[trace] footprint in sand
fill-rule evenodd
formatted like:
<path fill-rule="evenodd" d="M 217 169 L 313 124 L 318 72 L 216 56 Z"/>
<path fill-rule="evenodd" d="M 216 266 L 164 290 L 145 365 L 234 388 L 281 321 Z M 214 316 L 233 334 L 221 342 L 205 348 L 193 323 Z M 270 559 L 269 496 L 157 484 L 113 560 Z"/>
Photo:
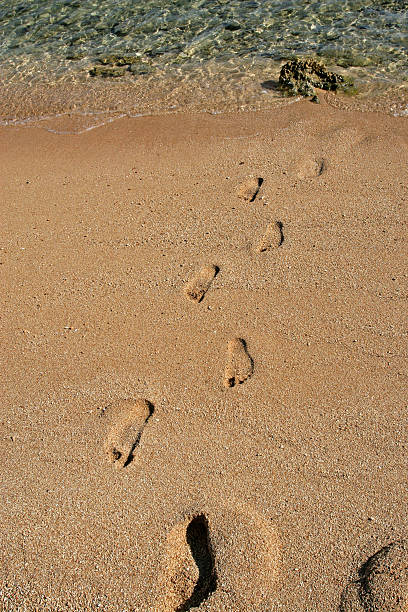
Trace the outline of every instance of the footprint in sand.
<path fill-rule="evenodd" d="M 103 413 L 103 417 L 108 419 L 110 427 L 104 446 L 109 461 L 119 467 L 125 467 L 130 464 L 134 457 L 134 453 L 139 444 L 142 433 L 146 424 L 153 413 L 154 409 L 151 403 L 143 399 L 136 400 L 121 400 L 107 407 Z"/>
<path fill-rule="evenodd" d="M 250 512 L 234 507 L 229 507 L 190 515 L 173 527 L 167 536 L 158 581 L 155 603 L 156 612 L 186 612 L 203 604 L 206 609 L 217 610 L 232 609 L 236 612 L 251 610 L 265 609 L 265 605 L 274 599 L 280 560 L 280 548 L 275 531 L 256 512 Z M 256 602 L 256 606 L 251 607 L 251 602 Z"/>
<path fill-rule="evenodd" d="M 245 340 L 238 338 L 234 338 L 228 342 L 227 361 L 225 368 L 224 383 L 224 387 L 232 387 L 243 382 L 251 376 L 253 372 L 253 361 L 247 351 Z"/>
<path fill-rule="evenodd" d="M 263 252 L 273 247 L 277 247 L 281 246 L 284 240 L 283 225 L 279 220 L 268 225 L 264 234 L 260 240 L 255 251 L 259 252 Z"/>
<path fill-rule="evenodd" d="M 259 177 L 260 178 L 249 177 L 241 184 L 238 190 L 238 197 L 239 197 L 250 202 L 253 202 L 258 194 L 260 188 L 263 182 L 263 178 Z"/>
<path fill-rule="evenodd" d="M 191 299 L 196 302 L 200 302 L 208 290 L 213 280 L 219 271 L 218 267 L 214 265 L 204 265 L 198 272 L 189 282 L 186 287 L 185 290 L 186 295 Z"/>
<path fill-rule="evenodd" d="M 368 559 L 359 570 L 360 579 L 348 585 L 342 594 L 340 612 L 408 612 L 408 541 L 399 541 L 385 547 Z"/>
<path fill-rule="evenodd" d="M 183 612 L 199 606 L 216 590 L 217 578 L 213 553 L 209 533 L 208 521 L 204 513 L 189 518 L 172 529 L 167 538 L 162 580 L 159 597 L 161 601 L 160 611 L 167 612 Z"/>
<path fill-rule="evenodd" d="M 296 178 L 301 179 L 311 178 L 319 176 L 323 174 L 327 167 L 326 159 L 321 158 L 310 158 L 306 159 L 303 159 L 297 162 L 292 166 L 292 173 Z"/>

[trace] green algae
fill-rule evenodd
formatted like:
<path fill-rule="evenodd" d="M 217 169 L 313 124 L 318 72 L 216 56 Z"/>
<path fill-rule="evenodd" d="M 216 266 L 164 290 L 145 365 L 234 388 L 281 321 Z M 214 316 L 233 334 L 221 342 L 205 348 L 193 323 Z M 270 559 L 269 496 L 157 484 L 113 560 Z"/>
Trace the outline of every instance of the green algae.
<path fill-rule="evenodd" d="M 104 56 L 97 58 L 97 61 L 103 65 L 122 66 L 131 65 L 141 61 L 140 57 L 135 55 L 125 55 L 113 54 L 109 54 Z"/>

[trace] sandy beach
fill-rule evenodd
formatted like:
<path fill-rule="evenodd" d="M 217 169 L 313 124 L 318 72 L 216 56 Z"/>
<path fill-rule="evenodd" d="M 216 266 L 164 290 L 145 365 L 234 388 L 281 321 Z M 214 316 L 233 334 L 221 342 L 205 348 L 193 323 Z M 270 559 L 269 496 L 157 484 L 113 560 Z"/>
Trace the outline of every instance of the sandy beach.
<path fill-rule="evenodd" d="M 269 112 L 226 114 L 184 114 L 121 119 L 80 135 L 56 134 L 34 127 L 1 127 L 0 132 L 1 238 L 0 242 L 2 395 L 1 409 L 0 609 L 6 611 L 43 611 L 182 612 L 189 609 L 212 612 L 387 612 L 408 610 L 407 247 L 408 119 L 336 109 L 322 98 L 319 106 L 304 100 Z"/>

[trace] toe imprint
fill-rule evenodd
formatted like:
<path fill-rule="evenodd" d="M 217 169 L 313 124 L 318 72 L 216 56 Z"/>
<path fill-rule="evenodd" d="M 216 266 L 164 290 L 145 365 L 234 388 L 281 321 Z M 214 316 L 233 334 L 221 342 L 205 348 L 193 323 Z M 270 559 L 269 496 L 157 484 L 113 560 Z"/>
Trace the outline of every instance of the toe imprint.
<path fill-rule="evenodd" d="M 105 450 L 108 457 L 109 461 L 120 467 L 125 467 L 133 460 L 135 450 L 139 444 L 141 436 L 145 426 L 154 410 L 153 406 L 146 400 L 139 399 L 137 400 L 122 400 L 110 405 L 102 415 L 110 421 L 110 429 L 105 442 Z"/>
<path fill-rule="evenodd" d="M 199 271 L 190 281 L 185 288 L 185 292 L 188 297 L 194 301 L 199 302 L 201 301 L 208 290 L 213 280 L 217 274 L 219 270 L 218 266 L 212 265 L 204 265 Z"/>
<path fill-rule="evenodd" d="M 238 190 L 238 197 L 248 201 L 253 202 L 255 199 L 263 182 L 263 178 L 259 177 L 259 178 L 250 177 L 243 182 L 240 186 Z"/>
<path fill-rule="evenodd" d="M 227 387 L 231 387 L 243 382 L 253 374 L 253 361 L 247 351 L 245 341 L 239 338 L 234 338 L 228 342 L 228 348 L 227 361 L 225 369 L 224 385 Z"/>

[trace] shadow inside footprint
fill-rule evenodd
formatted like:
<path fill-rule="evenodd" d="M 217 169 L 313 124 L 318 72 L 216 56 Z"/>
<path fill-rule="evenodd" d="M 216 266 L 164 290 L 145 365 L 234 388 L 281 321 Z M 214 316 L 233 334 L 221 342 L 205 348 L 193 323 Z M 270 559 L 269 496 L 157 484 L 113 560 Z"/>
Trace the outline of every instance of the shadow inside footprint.
<path fill-rule="evenodd" d="M 193 559 L 198 569 L 199 575 L 193 591 L 190 597 L 184 603 L 177 607 L 176 612 L 185 612 L 194 607 L 198 607 L 208 598 L 210 594 L 216 590 L 216 586 L 217 580 L 214 561 L 209 537 L 208 522 L 204 515 L 199 515 L 191 520 L 186 531 L 186 539 Z"/>
<path fill-rule="evenodd" d="M 276 224 L 279 230 L 280 234 L 280 241 L 278 246 L 280 246 L 282 245 L 284 241 L 283 224 L 281 221 L 277 221 Z"/>
<path fill-rule="evenodd" d="M 255 180 L 257 180 L 257 187 L 253 195 L 249 201 L 252 202 L 254 201 L 262 185 L 264 180 L 262 177 L 259 177 Z"/>
<path fill-rule="evenodd" d="M 316 160 L 316 176 L 320 176 L 326 169 L 326 163 L 324 159 L 319 159 L 321 160 Z"/>
<path fill-rule="evenodd" d="M 123 467 L 126 467 L 133 461 L 134 457 L 134 452 L 139 445 L 140 441 L 144 428 L 153 414 L 154 413 L 154 409 L 153 405 L 149 402 L 148 409 L 149 409 L 149 413 L 143 424 L 142 428 L 139 432 L 131 447 L 129 454 L 126 460 L 123 464 Z"/>

